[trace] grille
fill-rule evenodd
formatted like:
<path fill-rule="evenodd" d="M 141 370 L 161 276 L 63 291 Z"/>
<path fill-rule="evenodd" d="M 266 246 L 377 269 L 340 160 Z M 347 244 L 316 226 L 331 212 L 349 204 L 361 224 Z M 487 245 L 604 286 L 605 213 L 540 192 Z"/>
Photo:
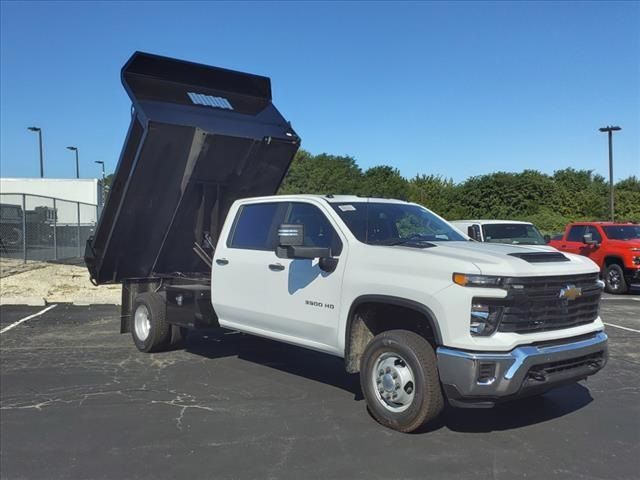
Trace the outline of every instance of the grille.
<path fill-rule="evenodd" d="M 544 277 L 508 278 L 504 280 L 509 292 L 507 297 L 504 301 L 499 332 L 529 333 L 568 328 L 593 322 L 598 317 L 599 302 L 602 290 L 598 282 L 598 273 L 584 275 Z M 560 291 L 570 286 L 580 289 L 581 295 L 574 299 L 560 298 Z"/>

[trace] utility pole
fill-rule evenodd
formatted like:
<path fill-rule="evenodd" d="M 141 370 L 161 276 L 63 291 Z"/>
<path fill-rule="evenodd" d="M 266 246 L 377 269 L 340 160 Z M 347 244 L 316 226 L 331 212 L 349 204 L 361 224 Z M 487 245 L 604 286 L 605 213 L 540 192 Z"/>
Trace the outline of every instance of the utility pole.
<path fill-rule="evenodd" d="M 42 178 L 44 177 L 43 156 L 42 130 L 42 129 L 38 127 L 33 126 L 31 127 L 27 127 L 28 130 L 34 132 L 38 132 L 39 142 L 40 166 L 40 177 Z"/>
<path fill-rule="evenodd" d="M 609 164 L 609 173 L 610 195 L 610 218 L 611 222 L 615 222 L 614 199 L 613 169 L 613 154 L 612 139 L 612 135 L 614 131 L 620 131 L 622 127 L 616 126 L 609 126 L 605 127 L 599 128 L 599 131 L 604 133 L 605 131 L 608 135 L 608 142 Z"/>
<path fill-rule="evenodd" d="M 68 146 L 67 149 L 75 152 L 76 168 L 76 178 L 80 179 L 79 178 L 79 152 L 78 147 L 74 146 Z"/>
<path fill-rule="evenodd" d="M 105 172 L 104 161 L 94 161 L 94 163 L 99 164 L 101 165 L 102 171 L 102 189 L 101 196 L 102 194 L 101 203 L 103 206 L 105 202 Z"/>

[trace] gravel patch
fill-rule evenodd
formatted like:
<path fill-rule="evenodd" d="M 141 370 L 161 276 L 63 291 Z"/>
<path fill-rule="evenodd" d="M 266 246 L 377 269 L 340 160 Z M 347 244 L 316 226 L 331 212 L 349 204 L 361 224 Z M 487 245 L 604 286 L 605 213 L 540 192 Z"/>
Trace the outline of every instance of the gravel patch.
<path fill-rule="evenodd" d="M 80 304 L 121 304 L 121 285 L 108 285 L 96 287 L 90 283 L 87 268 L 81 265 L 35 262 L 24 263 L 18 260 L 8 259 L 2 259 L 0 263 L 2 275 L 0 277 L 0 304 L 20 304 L 55 303 L 65 302 Z"/>

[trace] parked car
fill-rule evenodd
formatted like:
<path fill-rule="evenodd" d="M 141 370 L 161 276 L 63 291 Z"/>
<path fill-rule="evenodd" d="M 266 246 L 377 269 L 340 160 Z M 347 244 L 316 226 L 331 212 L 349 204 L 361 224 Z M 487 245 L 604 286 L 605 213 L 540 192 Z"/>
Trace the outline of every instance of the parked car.
<path fill-rule="evenodd" d="M 130 332 L 139 351 L 158 352 L 178 343 L 186 329 L 224 327 L 344 358 L 346 372 L 359 373 L 362 390 L 371 414 L 383 425 L 407 433 L 438 417 L 447 401 L 453 406 L 485 408 L 503 401 L 544 392 L 557 386 L 581 380 L 598 372 L 607 362 L 607 336 L 597 310 L 602 289 L 597 266 L 585 257 L 519 245 L 482 244 L 471 242 L 441 217 L 419 205 L 396 200 L 326 195 L 274 195 L 301 142 L 297 134 L 272 104 L 269 79 L 136 52 L 124 68 L 121 76 L 135 107 L 132 122 L 110 194 L 94 236 L 88 241 L 85 259 L 93 283 L 123 283 L 121 333 Z"/>
<path fill-rule="evenodd" d="M 474 240 L 481 242 L 514 244 L 519 245 L 546 245 L 547 242 L 541 233 L 532 223 L 528 222 L 508 220 L 457 220 L 449 222 L 454 226 Z"/>
<path fill-rule="evenodd" d="M 567 225 L 563 237 L 558 240 L 551 240 L 550 245 L 561 251 L 583 255 L 594 261 L 600 268 L 607 292 L 617 294 L 627 293 L 631 284 L 640 282 L 640 225 L 629 223 L 595 222 L 577 222 Z"/>

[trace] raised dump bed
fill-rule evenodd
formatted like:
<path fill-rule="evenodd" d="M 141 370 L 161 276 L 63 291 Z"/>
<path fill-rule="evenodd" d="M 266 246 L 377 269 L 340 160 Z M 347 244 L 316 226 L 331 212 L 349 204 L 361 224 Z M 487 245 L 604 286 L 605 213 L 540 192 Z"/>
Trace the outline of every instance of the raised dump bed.
<path fill-rule="evenodd" d="M 136 52 L 123 67 L 121 74 L 122 82 L 133 104 L 131 124 L 120 157 L 111 191 L 93 237 L 87 243 L 85 259 L 93 282 L 97 284 L 120 282 L 155 282 L 163 278 L 207 278 L 211 269 L 193 247 L 196 243 L 206 251 L 215 245 L 229 206 L 238 198 L 272 194 L 276 192 L 300 144 L 298 136 L 272 103 L 269 78 L 144 53 Z"/>

